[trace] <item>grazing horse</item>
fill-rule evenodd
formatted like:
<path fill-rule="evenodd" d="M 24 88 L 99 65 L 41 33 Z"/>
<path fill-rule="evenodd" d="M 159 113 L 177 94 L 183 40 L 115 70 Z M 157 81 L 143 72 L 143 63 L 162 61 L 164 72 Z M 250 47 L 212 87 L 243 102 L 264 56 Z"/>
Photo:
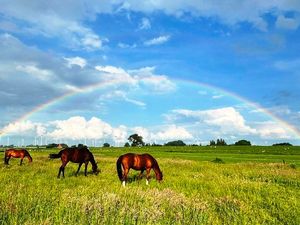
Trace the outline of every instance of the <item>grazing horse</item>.
<path fill-rule="evenodd" d="M 100 172 L 96 163 L 93 155 L 86 146 L 82 147 L 73 147 L 69 148 L 69 147 L 62 150 L 57 154 L 51 154 L 50 153 L 49 158 L 53 159 L 56 158 L 61 158 L 62 164 L 60 168 L 59 167 L 59 172 L 57 177 L 60 178 L 61 171 L 64 178 L 65 165 L 66 166 L 69 161 L 76 163 L 79 163 L 79 166 L 75 176 L 77 176 L 82 164 L 84 163 L 85 165 L 85 176 L 87 176 L 87 171 L 88 163 L 91 162 L 92 166 L 93 173 L 97 174 Z"/>
<path fill-rule="evenodd" d="M 32 163 L 32 158 L 29 153 L 26 149 L 7 149 L 5 152 L 4 163 L 8 165 L 9 163 L 9 161 L 11 157 L 16 158 L 21 158 L 20 165 L 22 165 L 23 161 L 24 158 L 27 157 L 30 163 L 31 161 Z"/>
<path fill-rule="evenodd" d="M 141 178 L 144 171 L 145 169 L 147 174 L 146 177 L 146 182 L 147 186 L 149 183 L 150 173 L 151 169 L 153 169 L 155 173 L 156 177 L 156 180 L 161 181 L 163 177 L 163 175 L 155 158 L 153 157 L 149 154 L 140 154 L 142 155 L 131 153 L 129 153 L 122 155 L 118 158 L 117 163 L 116 162 L 118 176 L 124 187 L 127 180 L 127 176 L 131 167 L 132 169 L 136 170 L 140 170 L 139 178 Z"/>

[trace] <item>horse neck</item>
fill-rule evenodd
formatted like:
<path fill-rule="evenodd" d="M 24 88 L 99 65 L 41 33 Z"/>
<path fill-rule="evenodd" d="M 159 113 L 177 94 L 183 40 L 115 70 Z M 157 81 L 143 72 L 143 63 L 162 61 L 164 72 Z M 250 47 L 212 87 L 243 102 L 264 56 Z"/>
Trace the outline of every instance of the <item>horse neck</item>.
<path fill-rule="evenodd" d="M 97 169 L 97 165 L 93 156 L 92 153 L 88 153 L 90 154 L 90 160 L 89 160 L 91 163 L 93 168 Z"/>
<path fill-rule="evenodd" d="M 32 158 L 26 149 L 25 151 L 25 156 L 30 160 L 28 161 L 32 162 Z"/>
<path fill-rule="evenodd" d="M 155 159 L 154 162 L 153 169 L 156 175 L 158 174 L 162 174 L 162 173 L 157 162 L 156 161 Z"/>

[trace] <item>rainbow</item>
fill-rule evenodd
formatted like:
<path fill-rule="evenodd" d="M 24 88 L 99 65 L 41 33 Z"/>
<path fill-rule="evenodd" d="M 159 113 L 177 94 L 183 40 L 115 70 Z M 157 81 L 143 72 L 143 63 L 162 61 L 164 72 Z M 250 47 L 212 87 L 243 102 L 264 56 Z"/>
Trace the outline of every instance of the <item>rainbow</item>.
<path fill-rule="evenodd" d="M 281 125 L 286 128 L 294 134 L 300 139 L 300 130 L 282 119 L 272 113 L 268 110 L 264 108 L 260 105 L 249 100 L 235 93 L 210 84 L 197 81 L 193 80 L 188 80 L 180 78 L 170 78 L 168 79 L 174 82 L 178 82 L 196 85 L 200 87 L 207 88 L 217 92 L 234 98 L 235 99 L 247 104 L 247 105 L 256 109 L 268 116 Z M 16 123 L 28 120 L 34 114 L 46 109 L 51 106 L 60 102 L 64 101 L 70 97 L 83 93 L 91 92 L 96 90 L 114 85 L 121 84 L 120 80 L 113 80 L 109 81 L 104 81 L 72 90 L 60 96 L 54 98 L 44 103 L 39 105 L 16 120 L 11 123 Z M 7 131 L 3 130 L 0 133 L 0 137 L 6 135 Z"/>

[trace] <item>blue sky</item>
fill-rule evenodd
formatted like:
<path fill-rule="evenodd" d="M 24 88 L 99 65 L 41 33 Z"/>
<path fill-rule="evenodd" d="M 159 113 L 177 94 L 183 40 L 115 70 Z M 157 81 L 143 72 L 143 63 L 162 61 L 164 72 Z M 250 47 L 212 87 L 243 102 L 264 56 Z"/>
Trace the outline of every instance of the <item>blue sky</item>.
<path fill-rule="evenodd" d="M 168 141 L 180 139 L 188 143 L 207 144 L 211 139 L 222 138 L 231 143 L 244 138 L 255 144 L 271 144 L 281 142 L 300 144 L 300 109 L 299 100 L 300 30 L 300 4 L 296 1 L 222 1 L 144 1 L 52 1 L 48 3 L 1 0 L 0 19 L 0 93 L 1 135 L 0 144 L 21 144 L 58 142 L 95 144 L 100 145 L 105 141 L 115 145 L 123 145 L 130 134 L 139 133 L 148 142 L 164 143 Z"/>

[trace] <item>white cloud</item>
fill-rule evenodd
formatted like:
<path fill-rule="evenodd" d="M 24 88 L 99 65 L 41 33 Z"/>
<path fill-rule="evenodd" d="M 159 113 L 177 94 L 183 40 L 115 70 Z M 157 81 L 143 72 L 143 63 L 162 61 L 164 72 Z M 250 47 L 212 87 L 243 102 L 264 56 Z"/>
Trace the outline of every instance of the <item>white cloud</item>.
<path fill-rule="evenodd" d="M 159 45 L 164 43 L 168 41 L 169 41 L 170 37 L 169 35 L 163 35 L 165 36 L 160 36 L 146 41 L 145 40 L 144 45 L 149 46 L 155 45 Z"/>
<path fill-rule="evenodd" d="M 247 125 L 244 118 L 235 108 L 231 107 L 227 107 L 225 108 L 214 109 L 208 110 L 191 110 L 183 109 L 173 110 L 171 115 L 167 115 L 167 119 L 168 118 L 172 120 L 193 119 L 200 123 L 206 124 L 206 125 L 214 127 L 219 127 L 219 131 L 225 133 L 232 133 L 255 134 L 256 130 Z"/>
<path fill-rule="evenodd" d="M 129 70 L 128 72 L 143 86 L 155 93 L 159 94 L 171 92 L 175 90 L 176 88 L 176 84 L 169 79 L 166 75 L 158 75 L 154 73 L 155 67 L 144 67 L 139 69 L 133 70 Z"/>
<path fill-rule="evenodd" d="M 99 36 L 93 33 L 89 33 L 82 37 L 82 43 L 86 50 L 94 50 L 102 48 L 103 42 L 108 42 L 108 39 L 106 38 L 102 40 L 101 40 Z"/>
<path fill-rule="evenodd" d="M 261 137 L 261 138 L 268 139 L 291 139 L 292 137 L 291 132 L 289 131 L 281 125 L 278 124 L 273 121 L 268 121 L 264 122 L 258 123 L 256 128 L 258 133 Z"/>
<path fill-rule="evenodd" d="M 147 104 L 143 102 L 138 100 L 133 99 L 128 97 L 127 93 L 124 91 L 118 90 L 114 90 L 116 91 L 110 91 L 110 92 L 105 94 L 100 97 L 102 99 L 100 100 L 109 99 L 113 99 L 122 100 L 133 104 L 141 107 L 145 107 L 146 105 Z"/>
<path fill-rule="evenodd" d="M 162 131 L 160 131 L 156 133 L 152 133 L 151 135 L 151 139 L 155 141 L 165 141 L 182 140 L 189 140 L 193 139 L 193 137 L 191 133 L 190 133 L 183 127 L 178 126 L 174 125 L 171 125 L 167 127 Z"/>
<path fill-rule="evenodd" d="M 96 66 L 95 69 L 101 72 L 103 72 L 113 74 L 126 74 L 126 71 L 123 69 L 119 67 L 109 66 Z"/>
<path fill-rule="evenodd" d="M 299 26 L 300 21 L 294 18 L 288 18 L 282 15 L 278 16 L 278 17 L 276 21 L 276 27 L 283 29 L 294 30 L 296 30 Z"/>
<path fill-rule="evenodd" d="M 215 99 L 219 99 L 225 96 L 221 94 L 219 95 L 213 95 L 212 98 Z"/>
<path fill-rule="evenodd" d="M 1 133 L 13 135 L 29 136 L 30 135 L 37 136 L 35 135 L 40 136 L 45 134 L 46 130 L 45 126 L 44 126 L 40 123 L 35 123 L 31 121 L 27 120 L 23 121 L 20 121 L 11 123 L 4 127 L 3 128 L 1 131 Z"/>
<path fill-rule="evenodd" d="M 78 57 L 73 57 L 69 58 L 65 57 L 63 58 L 67 61 L 67 65 L 70 69 L 73 65 L 81 66 L 79 67 L 84 68 L 86 66 L 87 62 L 84 58 L 80 57 L 76 56 Z"/>
<path fill-rule="evenodd" d="M 103 40 L 92 30 L 86 26 L 83 25 L 85 20 L 91 18 L 96 13 L 99 6 L 95 6 L 95 9 L 91 10 L 85 3 L 81 2 L 71 3 L 67 1 L 63 3 L 53 3 L 45 5 L 38 1 L 31 1 L 30 3 L 24 4 L 20 2 L 9 3 L 5 4 L 3 2 L 0 11 L 1 15 L 5 15 L 6 23 L 14 23 L 16 27 L 21 29 L 15 29 L 16 34 L 18 32 L 26 33 L 30 35 L 41 35 L 47 38 L 59 37 L 62 41 L 62 43 L 65 47 L 69 47 L 75 49 L 97 50 L 101 49 Z M 22 22 L 22 26 L 18 26 L 18 22 Z M 8 28 L 13 32 L 11 24 Z M 88 11 L 92 11 L 92 14 L 87 14 Z"/>
<path fill-rule="evenodd" d="M 118 13 L 125 10 L 144 13 L 163 12 L 168 15 L 179 17 L 189 14 L 195 17 L 203 17 L 216 19 L 222 23 L 231 26 L 237 25 L 241 22 L 249 22 L 258 29 L 262 30 L 266 30 L 268 25 L 266 20 L 263 16 L 267 13 L 274 12 L 279 16 L 285 12 L 300 12 L 300 5 L 299 1 L 287 1 L 235 0 L 223 1 L 213 0 L 209 1 L 199 0 L 178 0 L 174 1 L 170 0 L 143 1 L 129 0 L 117 0 L 113 1 L 103 0 L 100 4 L 98 0 L 84 1 L 85 0 L 72 1 L 62 1 L 54 0 L 50 3 L 46 5 L 42 2 L 38 0 L 33 0 L 29 2 L 15 1 L 3 0 L 1 5 L 0 12 L 5 20 L 1 22 L 0 26 L 7 31 L 12 31 L 19 32 L 17 21 L 21 21 L 25 27 L 22 32 L 41 34 L 48 37 L 63 37 L 66 43 L 79 47 L 99 48 L 101 42 L 94 38 L 92 42 L 89 37 L 97 34 L 93 31 L 85 26 L 86 22 L 94 21 L 98 14 L 107 13 Z M 291 21 L 287 21 L 282 16 L 277 22 L 285 27 L 294 28 L 295 24 Z M 145 17 L 141 23 L 140 27 L 149 28 L 149 23 Z"/>
<path fill-rule="evenodd" d="M 94 117 L 87 121 L 84 117 L 76 116 L 70 118 L 66 120 L 60 120 L 54 121 L 50 123 L 54 128 L 54 130 L 48 133 L 47 132 L 47 136 L 55 139 L 69 139 L 73 140 L 94 139 L 101 139 L 112 135 L 113 129 L 110 124 L 107 123 L 98 118 Z"/>
<path fill-rule="evenodd" d="M 300 12 L 300 3 L 297 1 L 271 1 L 249 0 L 242 1 L 238 0 L 221 1 L 215 0 L 208 1 L 190 0 L 181 0 L 173 1 L 169 0 L 145 1 L 142 2 L 134 0 L 128 0 L 123 6 L 126 10 L 139 11 L 146 13 L 158 11 L 166 12 L 164 13 L 178 17 L 182 17 L 187 13 L 195 17 L 199 17 L 214 18 L 224 24 L 231 26 L 237 25 L 241 22 L 248 22 L 250 23 L 259 30 L 266 31 L 268 25 L 267 21 L 263 17 L 266 13 L 275 12 L 279 14 L 290 11 L 295 12 Z"/>
<path fill-rule="evenodd" d="M 143 30 L 147 30 L 151 28 L 151 23 L 149 19 L 144 17 L 144 19 L 143 17 L 139 25 L 139 29 Z"/>
<path fill-rule="evenodd" d="M 126 44 L 121 42 L 119 44 L 118 42 L 118 47 L 125 49 L 128 48 L 132 48 L 132 49 L 137 47 L 137 43 L 136 45 L 135 43 L 131 45 L 130 44 Z"/>
<path fill-rule="evenodd" d="M 49 79 L 54 77 L 54 75 L 52 71 L 47 70 L 38 68 L 36 65 L 18 65 L 16 68 L 16 70 L 24 72 L 37 78 L 41 80 L 49 80 Z"/>

